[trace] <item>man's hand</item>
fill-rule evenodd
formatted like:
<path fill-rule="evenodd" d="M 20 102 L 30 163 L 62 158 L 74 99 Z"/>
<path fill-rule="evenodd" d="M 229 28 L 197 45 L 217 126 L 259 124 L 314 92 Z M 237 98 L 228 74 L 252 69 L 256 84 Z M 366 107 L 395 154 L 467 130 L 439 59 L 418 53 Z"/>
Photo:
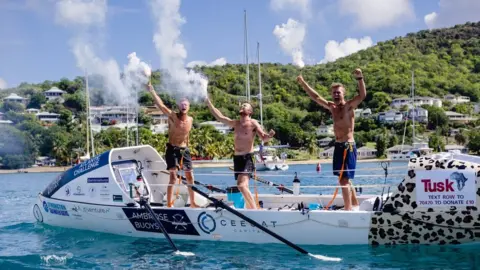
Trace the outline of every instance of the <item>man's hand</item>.
<path fill-rule="evenodd" d="M 271 138 L 275 135 L 275 131 L 271 129 L 268 134 L 270 137 Z"/>
<path fill-rule="evenodd" d="M 354 75 L 357 80 L 363 79 L 363 74 L 361 69 L 360 68 L 356 68 L 358 69 L 355 69 L 353 73 Z"/>
<path fill-rule="evenodd" d="M 305 82 L 303 77 L 304 76 L 301 75 L 297 76 L 297 82 L 301 84 L 303 84 Z"/>

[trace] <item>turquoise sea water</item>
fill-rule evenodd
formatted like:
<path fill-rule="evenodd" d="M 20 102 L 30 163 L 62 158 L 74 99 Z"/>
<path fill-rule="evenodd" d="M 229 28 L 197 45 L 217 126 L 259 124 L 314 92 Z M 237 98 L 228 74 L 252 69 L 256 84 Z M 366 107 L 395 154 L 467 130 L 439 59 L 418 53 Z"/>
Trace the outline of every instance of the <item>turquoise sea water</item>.
<path fill-rule="evenodd" d="M 375 248 L 367 246 L 329 246 L 303 247 L 311 253 L 343 258 L 342 262 L 324 262 L 299 254 L 291 248 L 280 244 L 262 245 L 239 243 L 176 241 L 180 250 L 196 253 L 191 257 L 174 256 L 165 240 L 150 240 L 53 227 L 36 223 L 32 215 L 32 207 L 37 195 L 59 173 L 29 173 L 27 174 L 0 174 L 0 269 L 236 269 L 480 269 L 480 250 L 478 245 L 441 247 L 416 246 L 380 247 Z M 315 165 L 291 165 L 288 172 L 260 172 L 260 176 L 280 184 L 291 185 L 294 172 L 298 172 L 302 185 L 335 185 L 335 178 L 331 177 L 331 166 L 323 163 L 321 174 L 316 174 Z M 221 186 L 232 185 L 234 181 L 227 168 L 196 168 L 196 179 L 202 182 L 216 184 Z M 355 184 L 383 184 L 384 176 L 379 163 L 359 163 Z M 387 183 L 397 184 L 406 172 L 406 163 L 391 163 L 391 167 L 402 167 L 391 171 Z M 332 189 L 302 189 L 306 193 L 332 193 Z M 364 188 L 363 193 L 381 192 L 381 188 Z M 269 189 L 260 189 L 260 191 L 277 192 Z"/>

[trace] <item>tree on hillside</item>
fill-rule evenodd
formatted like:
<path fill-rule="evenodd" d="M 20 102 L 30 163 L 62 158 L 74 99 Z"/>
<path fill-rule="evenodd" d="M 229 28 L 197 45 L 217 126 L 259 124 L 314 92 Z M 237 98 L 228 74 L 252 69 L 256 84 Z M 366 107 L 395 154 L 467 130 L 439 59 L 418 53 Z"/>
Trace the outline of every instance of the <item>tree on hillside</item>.
<path fill-rule="evenodd" d="M 37 93 L 39 92 L 35 93 L 30 97 L 30 100 L 27 106 L 27 108 L 31 108 L 40 109 L 42 104 L 46 103 L 47 100 L 44 94 L 42 93 Z"/>
<path fill-rule="evenodd" d="M 462 145 L 464 145 L 465 144 L 467 139 L 465 135 L 463 133 L 459 132 L 460 133 L 455 134 L 455 137 L 454 138 L 457 144 Z"/>
<path fill-rule="evenodd" d="M 5 125 L 0 125 L 0 157 L 2 157 L 3 163 L 6 168 L 12 169 L 16 169 L 24 167 L 30 167 L 34 162 L 37 153 L 37 149 L 34 143 L 33 143 L 31 135 L 23 132 L 14 127 Z"/>
<path fill-rule="evenodd" d="M 468 142 L 467 146 L 469 149 L 471 151 L 477 154 L 480 154 L 480 131 L 476 130 L 473 130 L 469 132 L 468 138 Z"/>
<path fill-rule="evenodd" d="M 449 120 L 443 109 L 433 106 L 426 105 L 422 105 L 422 107 L 428 111 L 428 121 L 427 128 L 431 130 L 434 130 L 440 127 L 443 127 L 448 126 Z"/>
<path fill-rule="evenodd" d="M 25 106 L 23 104 L 16 102 L 7 101 L 3 103 L 3 111 L 6 112 L 12 111 L 13 112 L 22 112 L 25 110 Z"/>
<path fill-rule="evenodd" d="M 440 136 L 436 134 L 432 134 L 429 138 L 429 147 L 432 148 L 437 152 L 444 151 L 445 147 L 445 143 Z"/>
<path fill-rule="evenodd" d="M 368 104 L 369 107 L 374 109 L 376 113 L 377 112 L 381 112 L 384 111 L 388 109 L 392 100 L 391 96 L 386 93 L 382 92 L 375 92 L 373 95 L 372 99 Z"/>
<path fill-rule="evenodd" d="M 376 148 L 377 152 L 376 156 L 379 157 L 380 157 L 384 156 L 387 148 L 387 139 L 385 135 L 379 135 L 376 140 Z"/>

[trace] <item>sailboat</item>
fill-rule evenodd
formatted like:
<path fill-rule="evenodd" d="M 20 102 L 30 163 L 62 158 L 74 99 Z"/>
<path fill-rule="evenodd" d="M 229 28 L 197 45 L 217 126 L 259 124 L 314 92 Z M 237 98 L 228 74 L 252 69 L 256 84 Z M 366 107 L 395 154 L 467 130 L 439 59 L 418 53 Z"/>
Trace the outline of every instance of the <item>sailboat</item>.
<path fill-rule="evenodd" d="M 403 136 L 402 145 L 399 147 L 391 147 L 394 149 L 390 149 L 387 154 L 387 158 L 391 160 L 402 161 L 407 161 L 413 158 L 433 154 L 433 149 L 428 147 L 428 141 L 422 140 L 415 136 L 415 117 L 418 112 L 416 109 L 415 98 L 415 92 L 414 71 L 412 71 L 412 75 L 411 98 L 412 108 L 411 112 L 412 124 L 412 145 L 404 145 L 405 136 L 407 125 L 407 121 L 405 121 L 404 135 Z"/>

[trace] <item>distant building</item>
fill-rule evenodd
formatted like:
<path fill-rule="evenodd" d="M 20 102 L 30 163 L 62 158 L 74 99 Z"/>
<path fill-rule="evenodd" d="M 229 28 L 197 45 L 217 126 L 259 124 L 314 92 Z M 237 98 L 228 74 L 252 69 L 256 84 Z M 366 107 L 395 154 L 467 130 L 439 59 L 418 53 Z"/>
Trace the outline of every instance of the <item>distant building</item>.
<path fill-rule="evenodd" d="M 26 112 L 30 114 L 36 114 L 40 112 L 40 109 L 32 108 L 28 108 L 30 109 L 26 109 Z"/>
<path fill-rule="evenodd" d="M 329 145 L 334 139 L 330 137 L 328 137 L 318 140 L 318 145 L 321 147 L 325 147 Z"/>
<path fill-rule="evenodd" d="M 52 87 L 52 88 L 44 92 L 44 94 L 47 100 L 49 101 L 58 100 L 59 102 L 63 102 L 64 101 L 63 98 L 64 93 L 66 93 L 65 91 L 61 90 L 56 87 Z"/>
<path fill-rule="evenodd" d="M 461 123 L 466 123 L 477 120 L 477 117 L 473 117 L 468 115 L 466 115 L 451 111 L 446 111 L 445 113 L 450 121 L 452 122 Z"/>
<path fill-rule="evenodd" d="M 320 125 L 317 129 L 316 133 L 318 137 L 319 136 L 323 135 L 326 136 L 333 136 L 334 134 L 333 125 Z"/>
<path fill-rule="evenodd" d="M 335 147 L 331 147 L 327 149 L 320 153 L 319 156 L 320 159 L 324 159 L 333 158 L 334 148 Z"/>
<path fill-rule="evenodd" d="M 363 159 L 376 158 L 377 152 L 377 150 L 372 148 L 366 147 L 368 146 L 364 146 L 362 147 L 357 149 L 357 155 L 358 159 Z"/>
<path fill-rule="evenodd" d="M 408 118 L 411 119 L 415 118 L 415 121 L 418 122 L 427 123 L 428 121 L 428 110 L 424 109 L 420 107 L 416 107 L 416 108 L 408 110 Z"/>
<path fill-rule="evenodd" d="M 0 125 L 9 125 L 13 124 L 13 122 L 9 120 L 0 120 Z"/>
<path fill-rule="evenodd" d="M 356 118 L 365 118 L 371 116 L 372 112 L 370 108 L 365 108 L 367 109 L 357 109 L 354 111 L 355 117 Z"/>
<path fill-rule="evenodd" d="M 391 123 L 402 122 L 404 119 L 404 115 L 402 112 L 395 110 L 390 110 L 386 112 L 382 112 L 378 113 L 378 121 L 382 123 Z"/>
<path fill-rule="evenodd" d="M 103 122 L 108 122 L 109 124 L 113 123 L 117 124 L 136 123 L 136 119 L 137 115 L 136 108 L 132 107 L 120 106 L 101 106 L 97 107 L 90 107 L 90 115 L 93 124 L 100 124 Z"/>
<path fill-rule="evenodd" d="M 437 107 L 442 107 L 442 102 L 440 99 L 431 97 L 415 97 L 414 102 L 415 106 L 428 105 L 434 106 Z M 397 98 L 392 101 L 391 106 L 392 108 L 396 108 L 398 109 L 405 105 L 411 107 L 412 105 L 412 99 L 408 97 L 403 97 L 405 98 Z"/>
<path fill-rule="evenodd" d="M 221 133 L 226 134 L 232 131 L 231 127 L 223 123 L 216 121 L 207 121 L 199 124 L 200 126 L 211 125 L 218 131 Z"/>
<path fill-rule="evenodd" d="M 144 111 L 146 115 L 150 116 L 152 119 L 152 123 L 155 125 L 160 124 L 164 124 L 164 125 L 168 124 L 168 116 L 166 115 L 160 110 L 154 106 L 147 106 L 149 107 L 144 107 Z"/>
<path fill-rule="evenodd" d="M 58 122 L 60 115 L 60 114 L 45 112 L 39 112 L 41 113 L 37 113 L 36 116 L 39 121 L 49 123 L 54 123 Z"/>
<path fill-rule="evenodd" d="M 157 124 L 155 125 L 151 125 L 150 128 L 152 132 L 152 133 L 159 134 L 165 134 L 168 130 L 168 125 L 166 124 Z"/>
<path fill-rule="evenodd" d="M 467 103 L 471 101 L 469 96 L 458 96 L 449 94 L 444 96 L 444 100 L 447 101 L 451 102 L 453 104 Z"/>
<path fill-rule="evenodd" d="M 457 152 L 464 154 L 468 154 L 468 148 L 464 146 L 460 145 L 446 145 L 445 147 L 445 151 L 454 153 Z"/>
<path fill-rule="evenodd" d="M 11 94 L 2 100 L 5 102 L 14 102 L 24 104 L 26 104 L 27 100 L 27 99 L 17 95 L 18 94 L 12 93 Z"/>

